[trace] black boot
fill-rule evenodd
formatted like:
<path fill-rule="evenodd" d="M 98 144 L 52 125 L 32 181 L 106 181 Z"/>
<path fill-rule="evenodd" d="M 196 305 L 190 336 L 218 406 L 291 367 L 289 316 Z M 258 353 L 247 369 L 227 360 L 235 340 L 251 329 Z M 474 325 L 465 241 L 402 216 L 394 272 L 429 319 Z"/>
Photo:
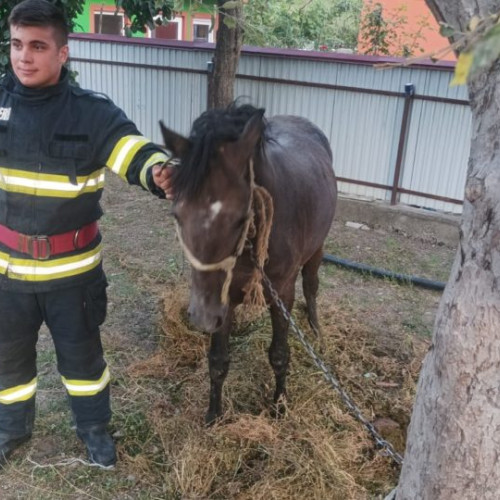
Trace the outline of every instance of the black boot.
<path fill-rule="evenodd" d="M 14 450 L 16 449 L 31 438 L 31 434 L 15 438 L 11 436 L 4 434 L 0 434 L 0 467 L 3 467 Z"/>
<path fill-rule="evenodd" d="M 92 463 L 105 467 L 110 467 L 114 465 L 117 459 L 116 454 L 115 445 L 112 438 L 103 425 L 95 425 L 84 428 L 77 428 L 77 435 L 83 442 L 86 446 L 89 460 Z"/>

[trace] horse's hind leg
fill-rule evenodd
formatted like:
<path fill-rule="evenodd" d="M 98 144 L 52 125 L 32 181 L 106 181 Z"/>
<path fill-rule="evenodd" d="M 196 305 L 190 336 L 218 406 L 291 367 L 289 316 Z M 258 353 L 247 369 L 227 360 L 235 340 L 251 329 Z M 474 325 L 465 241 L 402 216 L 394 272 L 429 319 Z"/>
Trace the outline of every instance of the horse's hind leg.
<path fill-rule="evenodd" d="M 230 358 L 229 357 L 229 337 L 232 324 L 233 314 L 231 309 L 228 313 L 220 330 L 211 334 L 211 339 L 210 348 L 208 356 L 210 380 L 210 386 L 209 407 L 205 417 L 205 423 L 209 425 L 213 424 L 217 419 L 222 416 L 222 388 L 229 369 Z"/>
<path fill-rule="evenodd" d="M 289 321 L 284 316 L 281 310 L 276 304 L 272 303 L 270 308 L 273 332 L 271 345 L 269 349 L 269 360 L 274 372 L 276 384 L 274 398 L 273 398 L 275 414 L 281 414 L 285 412 L 286 390 L 286 378 L 290 354 L 288 342 L 288 335 Z M 294 297 L 294 284 L 291 285 L 287 293 L 282 293 L 280 297 L 289 313 L 293 305 Z"/>
<path fill-rule="evenodd" d="M 302 281 L 303 291 L 306 303 L 307 313 L 309 323 L 317 338 L 323 343 L 323 339 L 321 329 L 318 321 L 316 300 L 319 284 L 318 271 L 322 261 L 323 255 L 323 247 L 321 246 L 304 265 L 302 269 Z"/>

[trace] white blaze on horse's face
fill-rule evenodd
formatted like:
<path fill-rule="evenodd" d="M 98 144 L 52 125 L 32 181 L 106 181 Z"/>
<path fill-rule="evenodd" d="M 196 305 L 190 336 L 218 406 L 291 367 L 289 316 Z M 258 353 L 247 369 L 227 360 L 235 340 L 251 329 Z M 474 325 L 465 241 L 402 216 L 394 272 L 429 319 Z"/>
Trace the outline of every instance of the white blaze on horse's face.
<path fill-rule="evenodd" d="M 222 202 L 218 201 L 215 201 L 217 202 L 211 204 L 210 209 L 212 216 L 212 220 L 214 220 L 221 210 L 223 206 Z"/>
<path fill-rule="evenodd" d="M 204 229 L 209 230 L 214 222 L 217 216 L 221 211 L 223 207 L 223 205 L 221 201 L 216 201 L 210 205 L 208 217 L 205 220 L 203 224 Z"/>

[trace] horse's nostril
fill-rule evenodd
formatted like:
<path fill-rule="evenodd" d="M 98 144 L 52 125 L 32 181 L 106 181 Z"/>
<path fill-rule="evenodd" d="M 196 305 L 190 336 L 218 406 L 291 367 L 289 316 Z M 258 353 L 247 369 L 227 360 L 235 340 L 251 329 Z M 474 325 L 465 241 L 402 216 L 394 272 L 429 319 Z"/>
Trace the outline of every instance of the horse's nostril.
<path fill-rule="evenodd" d="M 218 317 L 216 321 L 216 326 L 215 324 L 216 329 L 218 329 L 222 326 L 223 320 L 222 322 L 222 317 Z"/>

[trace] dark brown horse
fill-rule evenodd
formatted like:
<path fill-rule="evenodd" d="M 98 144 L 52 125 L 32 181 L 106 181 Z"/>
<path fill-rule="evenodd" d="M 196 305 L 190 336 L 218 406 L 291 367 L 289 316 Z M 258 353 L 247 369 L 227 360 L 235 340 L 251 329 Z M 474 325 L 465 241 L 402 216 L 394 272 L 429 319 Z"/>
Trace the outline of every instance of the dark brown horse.
<path fill-rule="evenodd" d="M 289 312 L 294 302 L 296 277 L 301 270 L 309 322 L 316 334 L 320 334 L 316 308 L 316 296 L 318 288 L 318 269 L 322 260 L 324 240 L 328 233 L 334 213 L 337 193 L 330 146 L 324 134 L 307 119 L 291 116 L 277 116 L 267 121 L 263 118 L 264 110 L 247 105 L 232 105 L 226 110 L 213 110 L 203 113 L 194 123 L 189 138 L 185 138 L 161 125 L 166 147 L 182 162 L 173 177 L 175 196 L 173 212 L 178 224 L 179 235 L 186 255 L 192 266 L 192 282 L 188 312 L 191 321 L 197 328 L 212 334 L 209 361 L 211 386 L 209 408 L 205 419 L 209 424 L 222 414 L 221 399 L 222 386 L 229 368 L 229 339 L 235 307 L 243 302 L 248 284 L 254 274 L 255 264 L 250 254 L 259 246 L 259 232 L 272 222 L 256 208 L 256 191 L 268 193 L 274 209 L 265 272 Z M 289 361 L 288 321 L 270 297 L 268 290 L 264 290 L 272 321 L 273 334 L 269 352 L 269 359 L 276 378 L 275 406 L 285 397 L 286 374 Z"/>

